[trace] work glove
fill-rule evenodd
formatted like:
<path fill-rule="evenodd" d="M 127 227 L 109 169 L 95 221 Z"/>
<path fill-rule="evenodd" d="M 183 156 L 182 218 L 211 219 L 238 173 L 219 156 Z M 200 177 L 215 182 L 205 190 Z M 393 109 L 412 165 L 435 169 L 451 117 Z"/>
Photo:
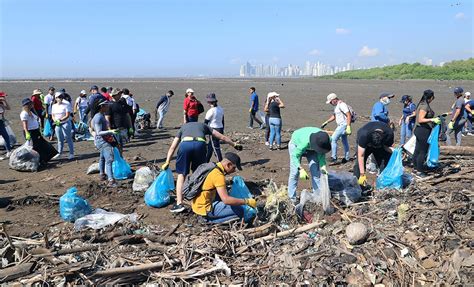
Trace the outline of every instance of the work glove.
<path fill-rule="evenodd" d="M 244 200 L 246 205 L 247 205 L 253 208 L 256 208 L 257 203 L 255 199 L 253 198 L 247 198 L 245 199 Z"/>
<path fill-rule="evenodd" d="M 351 126 L 347 126 L 345 131 L 346 135 L 351 135 L 352 131 Z"/>
<path fill-rule="evenodd" d="M 321 129 L 323 129 L 327 126 L 328 122 L 326 121 L 321 125 Z"/>
<path fill-rule="evenodd" d="M 131 136 L 134 134 L 134 129 L 133 128 L 129 128 L 128 131 L 128 135 Z"/>
<path fill-rule="evenodd" d="M 169 166 L 169 162 L 166 162 L 161 166 L 161 170 L 166 170 Z"/>
<path fill-rule="evenodd" d="M 61 121 L 59 120 L 55 120 L 54 122 L 56 126 L 60 126 L 61 125 Z"/>
<path fill-rule="evenodd" d="M 114 129 L 110 131 L 112 132 L 112 133 L 116 135 L 120 133 L 121 132 L 117 129 Z"/>
<path fill-rule="evenodd" d="M 320 168 L 321 173 L 327 175 L 328 173 L 326 165 L 322 166 Z"/>
<path fill-rule="evenodd" d="M 252 108 L 250 108 L 249 111 L 250 114 L 252 112 Z"/>
<path fill-rule="evenodd" d="M 358 184 L 362 186 L 366 186 L 367 182 L 367 178 L 366 175 L 361 175 L 358 180 Z"/>
<path fill-rule="evenodd" d="M 454 128 L 454 122 L 451 121 L 448 125 L 448 129 L 449 129 L 453 130 Z"/>
<path fill-rule="evenodd" d="M 26 141 L 31 140 L 31 135 L 27 130 L 25 133 L 25 139 L 28 140 Z"/>
<path fill-rule="evenodd" d="M 433 117 L 432 122 L 435 123 L 437 125 L 441 124 L 441 119 L 438 117 L 434 118 Z"/>
<path fill-rule="evenodd" d="M 474 110 L 471 110 L 471 113 L 474 117 Z"/>
<path fill-rule="evenodd" d="M 301 168 L 299 172 L 299 178 L 303 180 L 308 180 L 309 178 L 309 176 L 306 171 L 302 168 Z"/>
<path fill-rule="evenodd" d="M 237 144 L 233 147 L 238 151 L 242 151 L 243 150 L 243 146 L 241 144 Z"/>

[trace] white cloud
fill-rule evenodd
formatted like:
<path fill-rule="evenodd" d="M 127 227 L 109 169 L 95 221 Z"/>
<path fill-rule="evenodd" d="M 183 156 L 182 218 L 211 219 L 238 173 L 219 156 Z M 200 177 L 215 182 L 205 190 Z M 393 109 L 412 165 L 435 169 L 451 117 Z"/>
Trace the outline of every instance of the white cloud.
<path fill-rule="evenodd" d="M 309 55 L 316 56 L 321 55 L 321 51 L 318 50 L 318 49 L 314 49 L 312 50 L 307 54 Z"/>
<path fill-rule="evenodd" d="M 359 56 L 362 57 L 370 57 L 377 56 L 379 54 L 379 50 L 376 48 L 370 48 L 367 46 L 363 46 L 361 50 L 359 52 Z"/>
<path fill-rule="evenodd" d="M 463 19 L 465 18 L 465 14 L 461 12 L 458 13 L 453 17 L 458 20 Z"/>
<path fill-rule="evenodd" d="M 350 34 L 350 30 L 343 28 L 336 28 L 336 34 L 342 35 L 349 34 Z"/>

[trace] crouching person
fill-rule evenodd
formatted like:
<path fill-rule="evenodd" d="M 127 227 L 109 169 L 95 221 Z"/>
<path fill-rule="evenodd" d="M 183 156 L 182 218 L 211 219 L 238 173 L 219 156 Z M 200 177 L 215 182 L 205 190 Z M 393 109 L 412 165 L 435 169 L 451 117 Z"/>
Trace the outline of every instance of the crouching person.
<path fill-rule="evenodd" d="M 215 165 L 206 175 L 199 194 L 192 200 L 192 208 L 193 212 L 205 218 L 207 222 L 220 223 L 236 218 L 244 218 L 244 205 L 247 205 L 253 208 L 256 208 L 256 200 L 252 198 L 241 199 L 230 196 L 226 190 L 225 175 L 231 174 L 237 170 L 242 170 L 240 157 L 234 153 L 230 152 L 225 154 L 224 158 L 217 164 L 210 163 L 210 164 L 205 163 L 204 165 Z"/>

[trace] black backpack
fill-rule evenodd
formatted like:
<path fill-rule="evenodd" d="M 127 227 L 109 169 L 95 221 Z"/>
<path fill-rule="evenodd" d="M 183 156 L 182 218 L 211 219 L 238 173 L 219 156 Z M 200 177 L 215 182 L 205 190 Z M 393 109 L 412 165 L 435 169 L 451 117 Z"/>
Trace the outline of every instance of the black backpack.
<path fill-rule="evenodd" d="M 202 190 L 202 186 L 207 176 L 217 165 L 214 163 L 204 163 L 199 166 L 192 174 L 187 176 L 185 180 L 182 193 L 183 193 L 183 197 L 187 200 L 192 200 L 200 194 Z"/>

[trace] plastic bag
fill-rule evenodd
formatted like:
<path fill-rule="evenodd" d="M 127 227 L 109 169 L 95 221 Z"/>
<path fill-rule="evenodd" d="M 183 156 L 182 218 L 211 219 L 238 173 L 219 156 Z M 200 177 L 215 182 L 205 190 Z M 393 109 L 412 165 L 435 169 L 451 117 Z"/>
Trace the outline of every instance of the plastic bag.
<path fill-rule="evenodd" d="M 112 225 L 122 220 L 126 219 L 133 223 L 137 221 L 138 214 L 134 213 L 126 215 L 124 214 L 113 212 L 109 212 L 99 208 L 96 208 L 92 213 L 79 218 L 75 221 L 74 226 L 74 230 L 78 231 L 86 227 L 94 229 L 101 229 L 107 226 Z"/>
<path fill-rule="evenodd" d="M 259 110 L 258 112 L 257 110 L 256 117 L 264 124 L 262 125 L 266 125 L 265 117 L 265 113 L 263 111 Z"/>
<path fill-rule="evenodd" d="M 366 171 L 372 174 L 377 174 L 379 173 L 379 169 L 377 166 L 375 158 L 373 154 L 370 154 L 368 158 L 367 157 L 366 166 Z"/>
<path fill-rule="evenodd" d="M 87 175 L 91 174 L 95 174 L 100 172 L 99 165 L 99 163 L 95 163 L 91 164 L 88 168 L 86 172 Z"/>
<path fill-rule="evenodd" d="M 333 213 L 334 209 L 331 205 L 331 194 L 329 185 L 328 180 L 328 175 L 326 174 L 321 173 L 320 177 L 320 181 L 321 199 L 323 209 L 326 214 L 330 214 Z"/>
<path fill-rule="evenodd" d="M 146 205 L 159 208 L 166 206 L 170 201 L 170 197 L 169 192 L 175 189 L 174 181 L 172 173 L 169 168 L 160 173 L 145 193 L 144 198 Z"/>
<path fill-rule="evenodd" d="M 413 156 L 416 144 L 416 136 L 414 135 L 412 135 L 408 141 L 403 145 L 403 149 L 410 155 Z"/>
<path fill-rule="evenodd" d="M 245 198 L 249 198 L 253 197 L 241 176 L 235 176 L 232 181 L 233 181 L 231 190 L 229 194 L 230 196 L 243 199 Z M 256 215 L 256 210 L 248 205 L 243 205 L 244 211 L 244 221 L 247 223 L 251 221 Z"/>
<path fill-rule="evenodd" d="M 357 181 L 357 178 L 351 173 L 344 171 L 339 172 L 330 172 L 328 176 L 328 181 L 331 192 L 331 197 L 336 199 L 342 202 L 347 206 L 356 202 L 360 199 L 362 191 L 360 186 Z"/>
<path fill-rule="evenodd" d="M 401 189 L 403 181 L 402 178 L 403 174 L 402 153 L 400 146 L 394 150 L 387 165 L 380 175 L 377 178 L 376 183 L 377 189 Z"/>
<path fill-rule="evenodd" d="M 43 132 L 43 136 L 48 137 L 52 136 L 53 132 L 53 129 L 49 120 L 47 119 L 45 119 Z"/>
<path fill-rule="evenodd" d="M 75 127 L 76 131 L 75 129 L 76 134 L 83 135 L 84 135 L 88 132 L 88 128 L 87 124 L 83 122 L 78 122 L 80 123 L 75 123 Z"/>
<path fill-rule="evenodd" d="M 113 175 L 115 179 L 117 179 L 121 180 L 129 178 L 132 174 L 132 172 L 130 166 L 121 156 L 119 151 L 115 146 L 114 151 L 114 160 L 112 164 Z"/>
<path fill-rule="evenodd" d="M 136 171 L 132 187 L 133 191 L 146 191 L 148 188 L 153 182 L 157 174 L 148 167 L 142 167 Z"/>
<path fill-rule="evenodd" d="M 438 166 L 439 162 L 439 157 L 440 153 L 439 148 L 439 141 L 440 125 L 436 125 L 432 130 L 429 138 L 428 139 L 429 146 L 426 163 L 428 167 L 433 168 Z"/>
<path fill-rule="evenodd" d="M 9 123 L 9 121 L 5 120 L 4 121 L 5 129 L 6 129 L 8 136 L 9 134 L 10 146 L 14 146 L 17 142 L 16 136 L 15 135 Z M 0 138 L 0 147 L 4 147 L 5 145 L 5 141 L 3 137 L 1 135 Z"/>
<path fill-rule="evenodd" d="M 91 207 L 86 200 L 76 194 L 77 192 L 76 187 L 72 187 L 68 189 L 64 195 L 60 197 L 59 208 L 60 206 L 60 215 L 62 219 L 66 221 L 73 222 L 77 219 L 82 217 L 93 212 Z"/>
<path fill-rule="evenodd" d="M 40 157 L 39 153 L 34 150 L 33 149 L 29 140 L 27 142 L 13 151 L 10 157 L 9 161 L 9 165 L 11 169 L 19 171 L 28 171 L 32 172 L 37 171 L 40 163 Z"/>

